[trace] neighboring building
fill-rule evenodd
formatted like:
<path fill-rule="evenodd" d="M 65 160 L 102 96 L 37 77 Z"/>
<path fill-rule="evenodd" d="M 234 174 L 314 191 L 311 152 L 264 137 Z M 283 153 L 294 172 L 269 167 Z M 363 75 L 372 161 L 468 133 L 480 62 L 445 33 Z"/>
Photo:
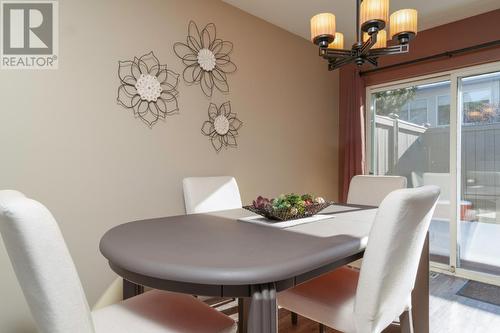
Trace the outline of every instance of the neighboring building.
<path fill-rule="evenodd" d="M 436 127 L 449 126 L 450 120 L 450 81 L 444 81 L 438 83 L 426 84 L 413 87 L 407 89 L 413 89 L 412 98 L 396 109 L 376 109 L 381 100 L 377 99 L 374 102 L 374 110 L 379 115 L 387 115 L 394 114 L 398 116 L 400 120 L 404 120 L 417 125 L 429 127 Z M 463 116 L 462 123 L 465 125 L 473 123 L 496 123 L 500 122 L 500 82 L 498 73 L 486 74 L 469 81 L 465 78 L 462 80 L 463 84 L 461 88 L 463 105 Z M 392 98 L 386 95 L 381 98 Z"/>

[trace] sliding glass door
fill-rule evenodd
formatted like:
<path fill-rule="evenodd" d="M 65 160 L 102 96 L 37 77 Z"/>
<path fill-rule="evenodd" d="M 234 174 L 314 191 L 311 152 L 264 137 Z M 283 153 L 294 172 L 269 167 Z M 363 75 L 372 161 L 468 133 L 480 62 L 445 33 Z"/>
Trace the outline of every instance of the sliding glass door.
<path fill-rule="evenodd" d="M 449 262 L 449 253 L 450 235 L 449 231 L 450 209 L 450 109 L 450 81 L 446 79 L 438 79 L 425 82 L 414 83 L 373 92 L 371 96 L 372 106 L 371 119 L 373 155 L 371 169 L 374 174 L 383 175 L 399 175 L 407 178 L 409 187 L 415 187 L 432 184 L 440 186 L 442 190 L 440 201 L 434 215 L 430 229 L 430 243 L 432 260 L 446 264 Z"/>
<path fill-rule="evenodd" d="M 463 276 L 500 284 L 500 191 L 500 64 L 493 64 L 395 84 L 367 88 L 367 101 L 369 106 L 367 142 L 368 168 L 371 173 L 382 175 L 400 175 L 406 177 L 410 187 L 432 184 L 441 187 L 441 195 L 430 226 L 430 247 L 432 264 L 436 269 Z"/>
<path fill-rule="evenodd" d="M 500 71 L 458 78 L 459 113 L 461 117 L 460 135 L 461 139 L 460 151 L 461 155 L 460 168 L 460 207 L 461 215 L 458 227 L 459 233 L 459 245 L 458 249 L 459 267 L 475 271 L 500 275 L 500 108 Z"/>

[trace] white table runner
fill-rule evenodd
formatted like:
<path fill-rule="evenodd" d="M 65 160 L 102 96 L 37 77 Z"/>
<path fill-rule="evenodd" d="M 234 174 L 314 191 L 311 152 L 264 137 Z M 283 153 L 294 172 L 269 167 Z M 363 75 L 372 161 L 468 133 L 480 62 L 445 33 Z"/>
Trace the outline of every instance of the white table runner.
<path fill-rule="evenodd" d="M 331 215 L 323 215 L 319 214 L 310 217 L 299 219 L 281 222 L 267 219 L 267 218 L 257 215 L 243 218 L 239 218 L 238 221 L 250 223 L 272 227 L 281 229 L 286 228 L 293 227 L 299 225 L 315 222 L 327 219 L 331 219 L 335 217 Z"/>

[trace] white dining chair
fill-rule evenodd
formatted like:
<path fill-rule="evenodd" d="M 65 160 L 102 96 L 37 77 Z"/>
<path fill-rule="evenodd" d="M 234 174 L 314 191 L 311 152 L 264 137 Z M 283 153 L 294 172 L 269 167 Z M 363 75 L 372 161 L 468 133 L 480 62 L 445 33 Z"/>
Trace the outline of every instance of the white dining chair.
<path fill-rule="evenodd" d="M 226 176 L 218 177 L 192 177 L 184 178 L 183 182 L 183 186 L 186 214 L 204 213 L 216 211 L 234 209 L 243 207 L 238 186 L 234 177 Z"/>
<path fill-rule="evenodd" d="M 390 192 L 407 187 L 407 181 L 406 177 L 399 176 L 357 175 L 352 178 L 350 184 L 348 194 L 347 203 L 352 204 L 372 206 L 379 206 L 382 201 Z M 362 259 L 360 259 L 349 264 L 349 266 L 359 269 L 361 267 Z"/>
<path fill-rule="evenodd" d="M 38 328 L 41 333 L 126 333 L 228 332 L 234 330 L 234 321 L 191 296 L 161 291 L 151 291 L 93 312 L 90 311 L 78 274 L 57 223 L 48 209 L 37 201 L 22 196 L 5 198 L 6 194 L 0 191 L 0 231 L 15 272 Z"/>
<path fill-rule="evenodd" d="M 353 333 L 379 333 L 387 327 L 400 315 L 401 326 L 407 332 L 412 332 L 413 323 L 411 316 L 411 294 L 414 287 L 421 254 L 433 212 L 440 192 L 438 186 L 425 186 L 418 188 L 397 190 L 390 193 L 381 203 L 373 223 L 364 255 L 364 260 L 360 271 L 344 267 L 282 292 L 278 296 L 278 303 L 282 307 L 342 332 Z"/>
<path fill-rule="evenodd" d="M 198 214 L 231 209 L 242 208 L 242 202 L 238 186 L 235 178 L 230 176 L 217 176 L 213 177 L 188 177 L 183 179 L 183 188 L 186 214 Z M 242 300 L 239 300 L 238 307 L 242 307 Z M 212 306 L 216 307 L 220 304 L 217 303 Z M 223 298 L 223 303 L 227 300 Z M 207 299 L 203 297 L 199 299 Z M 229 299 L 234 300 L 234 298 Z"/>
<path fill-rule="evenodd" d="M 407 181 L 406 177 L 398 176 L 385 176 L 363 175 L 357 175 L 352 178 L 349 187 L 347 201 L 348 204 L 352 204 L 372 206 L 379 206 L 382 201 L 390 192 L 407 187 Z"/>

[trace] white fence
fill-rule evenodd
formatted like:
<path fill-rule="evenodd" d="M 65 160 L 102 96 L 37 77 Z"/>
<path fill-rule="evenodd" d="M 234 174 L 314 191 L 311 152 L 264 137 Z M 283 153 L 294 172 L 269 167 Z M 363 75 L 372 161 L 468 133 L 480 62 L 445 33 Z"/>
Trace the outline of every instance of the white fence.
<path fill-rule="evenodd" d="M 466 124 L 461 129 L 461 199 L 468 204 L 469 216 L 474 216 L 459 222 L 459 252 L 462 266 L 500 275 L 500 247 L 497 243 L 500 239 L 500 123 Z M 409 186 L 415 186 L 416 174 L 433 173 L 434 177 L 442 178 L 438 185 L 445 187 L 452 181 L 449 175 L 450 165 L 450 127 L 428 128 L 387 116 L 376 116 L 374 120 L 374 134 L 376 139 L 373 149 L 375 160 L 374 170 L 376 174 L 395 174 L 408 177 Z M 449 214 L 436 214 L 430 227 L 431 243 L 431 255 L 441 257 L 448 257 L 450 237 L 449 232 Z M 444 195 L 441 199 L 441 205 L 445 212 L 449 211 L 449 199 Z M 442 193 L 449 193 L 449 188 L 442 189 Z"/>
<path fill-rule="evenodd" d="M 375 156 L 377 163 L 375 163 L 375 174 L 396 174 L 398 165 L 400 164 L 400 160 L 410 148 L 426 131 L 426 127 L 416 125 L 399 119 L 395 117 L 379 116 L 375 116 L 375 136 L 376 140 L 375 151 Z"/>

